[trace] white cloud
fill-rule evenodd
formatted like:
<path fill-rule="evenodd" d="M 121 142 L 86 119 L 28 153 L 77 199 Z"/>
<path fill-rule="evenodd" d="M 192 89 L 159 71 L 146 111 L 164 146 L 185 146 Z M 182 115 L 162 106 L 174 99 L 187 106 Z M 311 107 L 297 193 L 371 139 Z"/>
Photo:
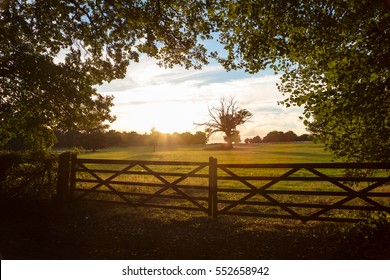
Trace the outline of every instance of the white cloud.
<path fill-rule="evenodd" d="M 148 132 L 153 127 L 163 132 L 178 132 L 202 130 L 202 128 L 196 127 L 192 122 L 202 122 L 208 120 L 208 107 L 218 106 L 220 97 L 235 96 L 240 106 L 254 113 L 253 119 L 240 129 L 243 141 L 246 137 L 253 137 L 257 135 L 264 136 L 272 130 L 292 130 L 298 134 L 304 133 L 305 129 L 299 118 L 302 112 L 301 108 L 284 108 L 277 105 L 277 101 L 285 99 L 277 89 L 276 84 L 279 80 L 279 76 L 271 75 L 268 71 L 257 75 L 250 75 L 243 72 L 226 72 L 218 65 L 214 64 L 205 66 L 203 70 L 187 70 L 177 67 L 167 69 L 158 67 L 153 59 L 141 57 L 141 62 L 130 66 L 125 79 L 102 85 L 97 90 L 102 93 L 115 95 L 113 114 L 117 116 L 117 121 L 110 126 L 114 129 L 131 131 Z"/>

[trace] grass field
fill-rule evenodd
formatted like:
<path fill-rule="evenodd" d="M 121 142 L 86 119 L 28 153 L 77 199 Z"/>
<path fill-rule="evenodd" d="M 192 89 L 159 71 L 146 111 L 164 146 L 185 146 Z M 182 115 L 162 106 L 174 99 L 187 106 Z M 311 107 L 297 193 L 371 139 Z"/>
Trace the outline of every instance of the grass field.
<path fill-rule="evenodd" d="M 249 214 L 256 213 L 285 215 L 292 209 L 296 213 L 307 216 L 318 212 L 322 205 L 328 205 L 336 203 L 342 199 L 344 194 L 338 196 L 333 194 L 337 192 L 346 192 L 341 182 L 341 188 L 331 181 L 305 180 L 281 181 L 267 187 L 267 191 L 273 192 L 270 198 L 263 195 L 251 195 L 251 186 L 258 188 L 266 185 L 276 178 L 291 170 L 291 168 L 265 168 L 267 169 L 232 167 L 226 171 L 218 168 L 218 188 L 219 210 L 223 209 L 238 200 L 243 200 L 243 204 L 234 206 L 232 211 L 245 212 Z M 111 149 L 80 154 L 78 158 L 85 159 L 145 160 L 155 161 L 192 162 L 208 162 L 209 157 L 217 158 L 219 164 L 252 164 L 275 163 L 328 163 L 332 161 L 332 156 L 323 150 L 322 145 L 310 143 L 282 143 L 278 144 L 238 145 L 232 150 L 219 150 L 217 145 L 201 146 L 167 147 L 159 147 L 154 151 L 153 147 L 136 147 Z M 88 194 L 89 198 L 106 200 L 123 201 L 127 199 L 133 203 L 143 203 L 145 197 L 150 196 L 164 188 L 163 179 L 171 183 L 193 170 L 198 166 L 153 165 L 146 167 L 155 172 L 160 172 L 160 179 L 142 166 L 132 167 L 130 172 L 116 176 L 114 182 L 109 183 L 123 195 L 111 195 L 113 191 L 104 185 L 99 186 L 99 192 Z M 194 203 L 187 200 L 179 201 L 174 197 L 172 201 L 170 196 L 181 197 L 179 193 L 198 199 L 200 204 L 207 208 L 209 185 L 208 168 L 204 168 L 195 175 L 206 175 L 202 178 L 189 176 L 176 185 L 180 190 L 169 188 L 165 190 L 157 197 L 151 198 L 148 202 L 173 206 L 193 207 Z M 112 170 L 112 173 L 96 171 L 96 175 L 103 179 L 107 179 L 118 170 L 126 169 L 127 164 L 95 164 L 88 163 L 84 165 L 93 170 Z M 342 177 L 346 174 L 344 169 L 321 169 L 320 173 L 333 177 Z M 302 169 L 294 173 L 291 177 L 301 177 L 319 179 L 318 176 L 307 170 Z M 269 177 L 272 179 L 245 179 L 244 182 L 231 178 L 229 172 L 248 178 L 258 176 Z M 345 210 L 334 210 L 325 213 L 336 218 L 341 215 L 349 217 L 351 213 Z M 84 181 L 77 185 L 81 192 L 85 189 L 93 188 L 98 182 L 88 182 Z M 353 199 L 347 205 L 370 206 L 370 204 L 359 199 Z M 83 180 L 95 180 L 93 176 L 87 172 L 80 172 L 77 177 Z M 368 186 L 366 182 L 358 184 L 351 184 L 350 187 L 357 191 Z M 274 201 L 290 205 L 290 210 L 276 205 Z M 295 205 L 308 203 L 316 206 L 309 208 Z M 312 192 L 331 192 L 332 194 L 320 196 Z M 300 192 L 295 194 L 276 194 L 281 191 Z M 313 193 L 303 195 L 301 191 Z M 389 191 L 387 186 L 383 191 Z M 244 199 L 249 195 L 251 199 Z"/>
<path fill-rule="evenodd" d="M 261 218 L 222 215 L 213 220 L 204 213 L 189 211 L 139 207 L 134 208 L 126 205 L 117 205 L 80 201 L 75 201 L 62 209 L 55 204 L 24 203 L 0 204 L 0 253 L 4 259 L 170 259 L 326 259 L 390 259 L 390 225 L 382 220 L 372 220 L 365 224 L 348 224 L 311 221 L 304 224 L 298 220 Z M 323 151 L 322 146 L 310 143 L 241 145 L 231 151 L 216 150 L 216 146 L 160 147 L 154 152 L 152 147 L 138 147 L 111 149 L 94 152 L 82 152 L 77 157 L 85 159 L 114 159 L 207 162 L 210 156 L 217 158 L 220 163 L 309 163 L 328 162 L 332 160 L 331 155 Z M 149 175 L 150 179 L 136 172 L 142 171 L 139 165 L 134 173 L 121 175 L 114 180 L 120 181 L 150 183 L 162 183 Z M 311 182 L 309 186 L 298 185 L 294 182 L 283 182 L 287 185 L 273 187 L 324 188 L 316 182 Z M 124 166 L 95 166 L 90 163 L 89 168 L 118 170 Z M 142 187 L 134 185 L 126 190 L 131 192 L 144 191 Z M 279 197 L 272 195 L 280 201 L 290 203 L 291 197 Z M 278 213 L 270 207 L 265 206 L 262 210 L 268 213 Z M 119 190 L 125 191 L 126 186 L 110 182 Z M 112 174 L 97 172 L 103 179 Z M 91 179 L 91 175 L 86 172 L 78 175 Z M 323 201 L 306 200 L 310 203 L 328 203 Z M 203 195 L 197 191 L 187 193 L 196 196 Z M 170 181 L 175 180 L 169 176 L 163 176 Z M 200 182 L 189 181 L 190 185 Z M 262 182 L 252 182 L 257 186 Z M 176 195 L 165 192 L 161 194 Z M 176 169 L 175 172 L 186 171 Z M 162 187 L 156 186 L 154 191 Z"/>
<path fill-rule="evenodd" d="M 155 152 L 152 147 L 139 147 L 117 148 L 112 148 L 95 152 L 83 152 L 78 156 L 81 158 L 95 159 L 99 158 L 110 159 L 137 160 L 185 161 L 207 162 L 211 156 L 217 158 L 219 163 L 241 163 L 245 164 L 256 163 L 304 163 L 331 162 L 332 160 L 330 153 L 324 151 L 323 145 L 311 143 L 277 143 L 273 144 L 238 145 L 232 150 L 220 150 L 217 145 L 200 146 L 166 147 L 157 147 Z"/>

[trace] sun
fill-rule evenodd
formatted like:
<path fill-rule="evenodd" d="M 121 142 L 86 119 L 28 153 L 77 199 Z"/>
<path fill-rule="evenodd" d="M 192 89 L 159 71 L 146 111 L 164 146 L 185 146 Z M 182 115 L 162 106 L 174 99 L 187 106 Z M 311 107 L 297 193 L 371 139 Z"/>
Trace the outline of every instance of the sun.
<path fill-rule="evenodd" d="M 190 110 L 183 104 L 178 103 L 172 104 L 169 103 L 165 104 L 160 104 L 160 106 L 155 107 L 152 114 L 150 116 L 150 120 L 156 130 L 165 133 L 184 132 L 188 131 L 190 132 L 194 129 L 195 125 L 193 123 L 195 119 Z"/>
<path fill-rule="evenodd" d="M 116 116 L 117 120 L 109 126 L 113 129 L 121 131 L 135 131 L 141 133 L 150 133 L 151 129 L 153 128 L 160 132 L 171 134 L 175 132 L 181 133 L 185 132 L 189 132 L 193 133 L 199 130 L 204 130 L 193 124 L 201 119 L 198 107 L 197 106 L 186 102 L 175 102 L 153 101 L 140 104 L 121 106 L 114 106 L 111 113 Z"/>

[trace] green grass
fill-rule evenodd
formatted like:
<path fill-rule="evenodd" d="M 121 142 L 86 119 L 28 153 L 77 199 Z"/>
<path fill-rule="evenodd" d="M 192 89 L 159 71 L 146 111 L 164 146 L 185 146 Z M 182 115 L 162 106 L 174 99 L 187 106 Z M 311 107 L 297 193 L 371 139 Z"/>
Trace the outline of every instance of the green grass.
<path fill-rule="evenodd" d="M 319 144 L 309 143 L 279 143 L 277 144 L 242 145 L 238 145 L 232 150 L 218 150 L 216 145 L 205 146 L 201 145 L 197 146 L 169 147 L 157 147 L 155 153 L 152 147 L 140 147 L 114 148 L 93 152 L 84 152 L 79 155 L 79 158 L 98 159 L 96 158 L 130 160 L 145 160 L 176 161 L 207 162 L 211 156 L 218 159 L 218 163 L 240 163 L 244 164 L 259 163 L 305 163 L 328 162 L 332 160 L 331 154 L 323 150 L 323 146 Z"/>
<path fill-rule="evenodd" d="M 156 151 L 151 147 L 137 147 L 109 149 L 96 152 L 82 153 L 78 158 L 164 161 L 208 162 L 210 156 L 218 159 L 218 163 L 250 164 L 257 163 L 308 163 L 331 162 L 333 157 L 322 149 L 321 145 L 310 143 L 282 143 L 280 144 L 238 145 L 232 150 L 221 150 L 216 146 L 157 147 Z M 142 174 L 120 174 L 114 181 L 133 182 L 134 186 L 124 186 L 119 183 L 111 182 L 111 186 L 119 191 L 133 193 L 126 196 L 136 204 L 141 200 L 138 194 L 152 194 L 160 189 L 162 183 L 160 179 L 148 173 Z M 342 189 L 329 182 L 307 181 L 281 181 L 269 187 L 268 190 L 323 191 L 342 191 Z M 228 180 L 218 179 L 218 186 L 219 190 L 218 199 L 236 201 L 246 196 L 251 191 L 248 186 L 237 180 Z M 334 204 L 342 198 L 334 196 L 319 196 L 272 194 L 272 198 L 284 203 Z M 208 178 L 187 178 L 177 185 L 182 187 L 182 191 L 192 197 L 207 197 L 208 189 Z M 234 206 L 234 210 L 249 212 L 278 213 L 286 214 L 278 207 L 258 206 L 254 204 L 270 201 L 261 195 L 256 195 L 246 201 L 251 204 Z M 267 176 L 278 177 L 291 169 L 285 169 L 228 168 L 234 173 L 240 176 Z M 179 173 L 186 174 L 197 166 L 186 166 L 148 165 L 152 171 L 159 172 Z M 152 202 L 193 207 L 192 203 L 187 200 L 182 201 L 166 199 L 160 196 L 156 198 L 152 198 Z M 99 169 L 120 170 L 127 166 L 122 164 L 114 165 L 85 164 L 88 168 Z M 331 176 L 343 176 L 345 171 L 341 169 L 323 169 L 319 171 Z M 247 180 L 247 182 L 258 188 L 267 184 L 271 180 Z M 301 170 L 291 176 L 315 177 L 317 176 L 306 170 Z M 95 194 L 101 198 L 110 199 L 111 194 L 107 187 L 101 185 L 100 190 L 109 191 L 104 194 Z M 161 175 L 166 181 L 173 182 L 182 176 L 175 176 Z M 178 195 L 177 191 L 171 188 L 164 191 L 162 195 Z M 309 214 L 308 209 L 295 207 L 295 211 L 304 214 Z M 91 179 L 94 177 L 86 173 L 78 174 L 78 178 Z M 134 166 L 131 171 L 145 172 L 144 168 L 140 166 Z M 104 180 L 113 174 L 107 173 L 97 173 Z M 83 188 L 90 188 L 97 184 L 91 183 L 89 184 L 79 184 Z M 218 172 L 219 176 L 229 176 L 219 168 Z M 209 167 L 205 167 L 199 174 L 207 174 Z M 191 189 L 187 186 L 201 186 L 205 189 Z M 223 209 L 229 202 L 219 204 L 219 209 Z M 203 206 L 207 207 L 207 199 L 200 201 Z M 118 196 L 113 196 L 114 200 L 118 201 L 123 200 Z M 157 184 L 157 186 L 142 186 L 146 183 L 151 184 Z M 357 201 L 357 205 L 364 205 L 363 201 Z M 356 190 L 365 186 L 363 182 Z M 319 208 L 310 210 L 312 214 Z M 230 189 L 227 193 L 224 189 Z"/>

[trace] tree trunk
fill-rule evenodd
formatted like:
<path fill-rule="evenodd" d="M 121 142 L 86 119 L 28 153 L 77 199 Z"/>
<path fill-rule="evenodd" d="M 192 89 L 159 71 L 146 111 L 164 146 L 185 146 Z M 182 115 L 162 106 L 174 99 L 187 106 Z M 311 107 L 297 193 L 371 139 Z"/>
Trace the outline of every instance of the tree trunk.
<path fill-rule="evenodd" d="M 229 150 L 232 149 L 233 149 L 232 136 L 230 135 L 226 135 L 225 139 L 226 143 L 225 149 Z"/>

